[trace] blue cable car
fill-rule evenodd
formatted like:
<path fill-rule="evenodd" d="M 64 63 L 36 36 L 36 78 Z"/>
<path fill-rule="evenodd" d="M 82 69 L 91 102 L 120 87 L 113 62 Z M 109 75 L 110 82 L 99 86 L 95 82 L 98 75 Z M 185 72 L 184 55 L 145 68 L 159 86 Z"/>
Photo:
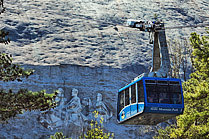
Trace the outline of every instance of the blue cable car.
<path fill-rule="evenodd" d="M 149 77 L 142 77 L 129 84 L 119 90 L 118 94 L 117 115 L 117 119 L 120 124 L 141 125 L 155 125 L 164 121 L 172 118 L 183 113 L 184 107 L 184 101 L 182 87 L 180 79 L 169 78 Z"/>

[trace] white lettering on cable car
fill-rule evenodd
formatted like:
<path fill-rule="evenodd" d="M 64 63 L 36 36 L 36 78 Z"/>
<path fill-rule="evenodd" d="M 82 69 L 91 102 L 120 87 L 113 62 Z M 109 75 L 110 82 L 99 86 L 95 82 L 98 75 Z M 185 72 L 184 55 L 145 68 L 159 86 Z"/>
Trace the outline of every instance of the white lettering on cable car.
<path fill-rule="evenodd" d="M 178 109 L 174 109 L 173 107 L 172 111 L 178 112 Z"/>
<path fill-rule="evenodd" d="M 151 107 L 151 110 L 156 110 L 157 112 L 158 108 L 156 107 Z"/>
<path fill-rule="evenodd" d="M 126 117 L 130 117 L 131 115 L 129 110 L 126 114 Z"/>
<path fill-rule="evenodd" d="M 169 108 L 161 108 L 155 107 L 151 107 L 150 110 L 155 111 L 171 111 L 178 112 L 178 109 L 172 108 L 173 109 Z"/>
<path fill-rule="evenodd" d="M 169 109 L 163 108 L 159 108 L 159 111 L 172 111 L 172 109 L 171 109 L 167 108 Z"/>

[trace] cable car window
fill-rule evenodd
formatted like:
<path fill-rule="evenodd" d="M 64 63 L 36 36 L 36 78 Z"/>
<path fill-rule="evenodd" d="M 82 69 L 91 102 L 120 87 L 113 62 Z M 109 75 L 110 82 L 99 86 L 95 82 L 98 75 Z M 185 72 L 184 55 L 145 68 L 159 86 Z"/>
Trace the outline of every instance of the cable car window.
<path fill-rule="evenodd" d="M 170 91 L 173 93 L 177 93 L 181 94 L 181 89 L 180 85 L 171 85 L 170 83 Z"/>
<path fill-rule="evenodd" d="M 156 88 L 156 94 L 158 94 L 159 98 L 159 103 L 170 104 L 181 104 L 182 102 L 181 90 L 180 83 L 175 81 L 170 81 L 170 82 L 171 83 L 167 84 L 168 82 L 166 81 L 158 81 Z M 151 101 L 150 103 L 152 103 Z"/>
<path fill-rule="evenodd" d="M 126 88 L 125 91 L 125 106 L 129 105 L 130 104 L 129 97 L 129 88 Z"/>
<path fill-rule="evenodd" d="M 181 94 L 178 94 L 174 93 L 172 95 L 172 103 L 175 104 L 182 104 L 182 102 L 181 99 L 182 101 Z"/>
<path fill-rule="evenodd" d="M 170 104 L 171 103 L 170 100 L 170 95 L 168 93 L 164 92 L 165 93 L 159 93 L 159 103 L 163 103 Z"/>
<path fill-rule="evenodd" d="M 179 83 L 177 84 L 178 83 L 173 84 L 175 83 L 171 84 L 170 84 L 169 88 L 170 86 L 171 98 L 172 104 L 182 104 L 182 103 L 181 88 Z"/>
<path fill-rule="evenodd" d="M 158 84 L 168 84 L 168 82 L 166 81 L 157 81 Z"/>
<path fill-rule="evenodd" d="M 145 83 L 148 84 L 155 84 L 157 82 L 154 80 L 145 80 Z"/>
<path fill-rule="evenodd" d="M 124 107 L 124 91 L 121 91 L 119 94 L 119 111 L 117 112 L 120 112 Z"/>
<path fill-rule="evenodd" d="M 146 84 L 146 90 L 148 103 L 158 103 L 158 95 L 156 91 L 156 84 Z"/>
<path fill-rule="evenodd" d="M 159 103 L 162 103 L 171 104 L 170 98 L 169 85 L 163 84 L 165 85 L 159 84 L 161 85 L 157 84 L 157 92 L 159 96 Z"/>
<path fill-rule="evenodd" d="M 137 83 L 138 93 L 138 102 L 144 102 L 144 92 L 143 83 L 144 82 L 140 81 Z"/>
<path fill-rule="evenodd" d="M 136 103 L 136 84 L 135 84 L 131 86 L 131 103 Z"/>
<path fill-rule="evenodd" d="M 179 85 L 181 84 L 177 81 L 170 81 L 170 84 L 175 85 Z"/>
<path fill-rule="evenodd" d="M 160 93 L 168 93 L 169 91 L 169 86 L 167 85 L 157 85 L 157 92 Z"/>

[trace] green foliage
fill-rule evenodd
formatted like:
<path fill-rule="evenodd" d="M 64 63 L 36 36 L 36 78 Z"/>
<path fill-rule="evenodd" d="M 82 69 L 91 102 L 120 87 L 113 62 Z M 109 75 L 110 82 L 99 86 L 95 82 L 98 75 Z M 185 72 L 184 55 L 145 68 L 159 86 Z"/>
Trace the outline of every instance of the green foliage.
<path fill-rule="evenodd" d="M 1 99 L 0 108 L 0 121 L 5 121 L 12 117 L 14 117 L 18 114 L 24 113 L 23 112 L 23 110 L 27 111 L 35 110 L 39 110 L 43 111 L 48 109 L 53 108 L 57 105 L 56 104 L 54 101 L 55 96 L 56 98 L 57 93 L 53 94 L 48 94 L 44 92 L 46 91 L 35 92 L 29 91 L 26 89 L 20 89 L 17 93 L 13 93 L 11 89 L 7 92 L 3 90 L 0 90 L 0 101 Z"/>
<path fill-rule="evenodd" d="M 12 57 L 11 55 L 0 52 L 0 81 L 15 81 L 13 80 L 21 81 L 21 78 L 27 78 L 35 71 L 31 70 L 25 70 L 18 65 L 12 63 Z M 9 32 L 8 32 L 1 30 L 0 31 L 0 43 L 3 43 L 8 44 L 10 41 L 9 37 L 8 39 Z M 0 3 L 0 7 L 4 9 L 3 0 L 1 0 Z"/>
<path fill-rule="evenodd" d="M 63 134 L 62 132 L 56 132 L 55 135 L 51 135 L 50 138 L 51 139 L 72 139 L 70 138 L 66 138 Z"/>
<path fill-rule="evenodd" d="M 105 133 L 101 127 L 97 122 L 93 121 L 91 123 L 91 129 L 87 131 L 87 132 L 84 136 L 85 139 L 109 139 L 114 137 L 114 134 L 106 133 Z M 80 138 L 82 138 L 81 136 Z"/>
<path fill-rule="evenodd" d="M 203 80 L 207 79 L 209 76 L 209 37 L 207 36 L 203 36 L 201 39 L 200 36 L 195 33 L 192 33 L 191 36 L 190 40 L 194 50 L 193 49 L 192 55 L 193 55 L 192 59 L 193 65 L 196 71 L 191 76 L 196 79 Z M 207 33 L 209 34 L 208 30 Z"/>
<path fill-rule="evenodd" d="M 11 55 L 6 54 L 4 53 L 0 53 L 0 80 L 3 81 L 12 81 L 16 80 L 18 81 L 22 81 L 21 78 L 27 78 L 32 74 L 33 74 L 34 71 L 32 70 L 25 70 L 19 66 L 20 65 L 14 64 L 12 63 L 12 59 Z"/>
<path fill-rule="evenodd" d="M 153 18 L 154 20 L 158 21 L 159 15 L 159 14 L 154 13 Z"/>
<path fill-rule="evenodd" d="M 9 34 L 10 33 L 3 30 L 0 30 L 0 43 L 2 43 L 6 44 L 10 43 L 10 39 L 7 37 Z"/>
<path fill-rule="evenodd" d="M 190 39 L 191 45 L 193 48 L 192 57 L 193 65 L 196 71 L 195 72 L 191 74 L 191 79 L 186 82 L 183 84 L 184 92 L 185 105 L 184 114 L 177 117 L 177 123 L 164 129 L 159 130 L 159 135 L 155 138 L 204 138 L 209 138 L 209 38 L 205 36 L 201 38 L 200 36 L 195 33 L 192 33 Z"/>
<path fill-rule="evenodd" d="M 20 89 L 17 93 L 13 93 L 11 89 L 7 92 L 3 90 L 0 90 L 0 122 L 4 122 L 8 120 L 9 118 L 14 117 L 18 114 L 20 114 L 24 111 L 39 110 L 43 110 L 43 111 L 48 109 L 53 108 L 57 105 L 54 101 L 55 96 L 56 98 L 57 92 L 50 94 L 45 93 L 45 91 L 35 92 L 29 91 L 25 89 Z M 17 80 L 18 81 L 22 81 L 22 78 L 28 78 L 35 71 L 31 70 L 25 70 L 18 65 L 12 63 L 12 59 L 11 55 L 3 53 L 0 52 L 0 81 L 6 81 L 4 82 Z M 10 41 L 9 37 L 8 39 L 9 32 L 4 31 L 0 29 L 0 43 L 8 44 Z M 4 12 L 5 10 L 4 3 L 3 5 L 3 0 L 0 0 L 0 7 L 1 9 L 0 14 Z"/>
<path fill-rule="evenodd" d="M 105 119 L 101 118 L 99 119 L 98 116 L 98 111 L 94 111 L 93 113 L 96 120 L 92 120 L 90 124 L 90 128 L 91 129 L 87 130 L 86 134 L 83 133 L 80 137 L 79 135 L 79 139 L 113 139 L 114 137 L 114 133 L 105 133 L 103 127 L 103 120 Z M 69 138 L 65 138 L 65 137 L 62 132 L 56 132 L 55 135 L 52 136 L 51 134 L 50 139 L 71 139 Z M 97 120 L 99 120 L 99 122 L 98 124 Z"/>
<path fill-rule="evenodd" d="M 103 118 L 99 119 L 99 124 L 97 121 L 98 116 L 98 112 L 96 111 L 93 112 L 95 116 L 93 116 L 97 119 L 95 121 L 93 120 L 91 121 L 90 126 L 91 126 L 90 130 L 88 130 L 86 134 L 83 135 L 85 136 L 80 136 L 80 139 L 84 138 L 87 139 L 110 139 L 114 138 L 114 133 L 105 133 L 103 127 L 102 129 L 103 120 L 104 120 Z"/>
<path fill-rule="evenodd" d="M 1 11 L 0 9 L 0 14 L 4 12 L 5 10 L 4 3 L 3 5 L 3 0 L 0 0 L 0 5 Z"/>
<path fill-rule="evenodd" d="M 0 43 L 4 43 L 7 44 L 11 41 L 10 40 L 7 36 L 8 36 L 9 32 L 3 31 L 5 30 L 0 30 Z M 0 14 L 6 11 L 5 10 L 5 9 L 3 1 L 4 0 L 0 0 L 0 7 L 1 11 L 0 9 Z"/>

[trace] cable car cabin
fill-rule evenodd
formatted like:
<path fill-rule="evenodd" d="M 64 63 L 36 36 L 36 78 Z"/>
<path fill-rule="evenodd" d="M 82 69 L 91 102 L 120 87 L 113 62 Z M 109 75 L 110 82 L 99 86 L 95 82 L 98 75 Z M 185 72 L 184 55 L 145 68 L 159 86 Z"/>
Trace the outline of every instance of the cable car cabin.
<path fill-rule="evenodd" d="M 184 101 L 182 87 L 180 79 L 168 78 L 146 77 L 142 77 L 131 83 L 119 90 L 118 95 L 117 117 L 119 124 L 142 125 L 155 125 L 178 115 L 182 114 L 184 109 Z"/>

